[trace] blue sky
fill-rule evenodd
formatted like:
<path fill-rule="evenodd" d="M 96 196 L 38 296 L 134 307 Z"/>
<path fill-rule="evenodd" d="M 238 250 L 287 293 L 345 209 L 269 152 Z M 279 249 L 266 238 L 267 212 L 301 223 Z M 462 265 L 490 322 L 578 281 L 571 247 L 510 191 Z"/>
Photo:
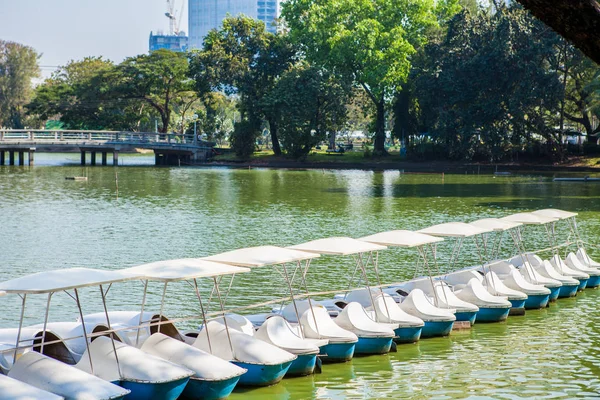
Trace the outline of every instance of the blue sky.
<path fill-rule="evenodd" d="M 168 20 L 164 15 L 166 8 L 166 0 L 0 0 L 0 39 L 18 42 L 31 46 L 43 54 L 40 62 L 45 77 L 57 66 L 66 64 L 69 60 L 82 58 L 86 56 L 101 56 L 119 62 L 126 57 L 148 52 L 148 39 L 150 31 L 162 30 L 166 32 L 168 28 Z M 177 9 L 181 9 L 182 4 L 186 2 L 180 29 L 187 31 L 187 0 L 176 0 Z"/>

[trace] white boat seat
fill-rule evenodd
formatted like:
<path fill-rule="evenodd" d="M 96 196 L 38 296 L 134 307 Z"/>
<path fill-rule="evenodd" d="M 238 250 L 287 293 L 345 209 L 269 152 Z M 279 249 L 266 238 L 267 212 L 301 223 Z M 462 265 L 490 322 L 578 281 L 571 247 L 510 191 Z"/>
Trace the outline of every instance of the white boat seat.
<path fill-rule="evenodd" d="M 355 334 L 348 330 L 344 329 L 335 323 L 324 306 L 316 304 L 314 304 L 312 310 L 308 309 L 301 315 L 301 323 L 306 337 L 317 339 L 327 339 L 331 342 L 340 343 L 354 343 L 359 339 Z"/>
<path fill-rule="evenodd" d="M 495 296 L 504 296 L 514 300 L 526 300 L 528 296 L 524 293 L 518 290 L 507 287 L 494 271 L 490 271 L 486 273 L 483 283 L 489 293 Z"/>
<path fill-rule="evenodd" d="M 544 276 L 558 281 L 565 285 L 578 285 L 579 281 L 570 277 L 561 274 L 551 265 L 549 261 L 545 260 L 542 265 L 534 267 L 535 270 Z"/>
<path fill-rule="evenodd" d="M 233 354 L 229 343 L 228 334 L 225 325 L 217 320 L 213 320 L 208 322 L 199 333 L 193 345 L 202 350 L 227 361 L 238 361 L 253 364 L 276 365 L 295 360 L 296 356 L 282 349 L 235 329 L 229 329 L 229 335 L 233 349 Z"/>
<path fill-rule="evenodd" d="M 512 289 L 522 292 L 528 295 L 545 295 L 550 294 L 550 290 L 541 284 L 534 284 L 527 281 L 513 265 L 503 261 L 489 266 L 490 269 L 494 271 L 505 286 Z M 501 271 L 501 273 L 497 272 Z"/>
<path fill-rule="evenodd" d="M 471 279 L 466 286 L 466 287 L 459 291 L 455 292 L 458 297 L 463 300 L 476 305 L 481 308 L 483 307 L 488 308 L 498 308 L 511 307 L 512 304 L 503 296 L 496 296 L 489 293 L 479 280 L 475 279 Z"/>
<path fill-rule="evenodd" d="M 551 278 L 548 276 L 543 275 L 534 268 L 528 263 L 525 263 L 523 267 L 519 269 L 519 273 L 523 276 L 524 279 L 533 284 L 543 285 L 547 287 L 558 287 L 562 286 L 562 282 L 560 280 Z"/>
<path fill-rule="evenodd" d="M 581 260 L 583 264 L 593 268 L 600 268 L 600 262 L 598 262 L 594 260 L 589 256 L 584 248 L 578 248 L 577 253 L 577 257 Z"/>
<path fill-rule="evenodd" d="M 87 400 L 106 400 L 124 396 L 131 391 L 120 387 L 76 368 L 35 352 L 28 352 L 19 358 L 13 366 L 8 376 L 41 389 L 58 395 L 68 399 Z"/>
<path fill-rule="evenodd" d="M 273 316 L 265 321 L 265 322 L 256 332 L 254 336 L 259 339 L 283 349 L 293 354 L 304 354 L 319 353 L 319 346 L 323 346 L 328 343 L 327 339 L 316 342 L 313 340 L 306 340 L 296 334 L 296 332 L 284 318 L 280 316 Z"/>
<path fill-rule="evenodd" d="M 454 314 L 457 310 L 453 309 L 445 309 L 439 308 L 432 304 L 427 298 L 424 292 L 420 289 L 417 288 L 412 290 L 406 298 L 399 305 L 401 309 L 410 314 L 416 316 L 426 322 L 429 321 L 455 321 L 456 319 Z"/>
<path fill-rule="evenodd" d="M 207 381 L 220 381 L 244 374 L 246 370 L 197 348 L 186 344 L 178 340 L 161 333 L 157 333 L 150 336 L 144 343 L 141 350 L 147 353 L 166 360 L 184 367 L 194 372 L 194 378 Z"/>
<path fill-rule="evenodd" d="M 586 273 L 591 276 L 600 276 L 600 269 L 589 267 L 580 261 L 580 259 L 572 252 L 570 252 L 565 260 L 565 263 L 569 268 Z"/>
<path fill-rule="evenodd" d="M 121 380 L 152 383 L 162 383 L 175 381 L 194 375 L 193 371 L 155 356 L 146 353 L 141 350 L 117 341 L 114 342 L 119 362 L 117 367 L 112 341 L 106 337 L 98 337 L 88 346 L 92 358 L 94 375 L 108 381 L 117 381 Z M 75 367 L 88 373 L 92 373 L 88 356 L 87 349 Z M 119 368 L 122 373 L 119 377 Z"/>
<path fill-rule="evenodd" d="M 395 335 L 394 330 L 388 327 L 373 321 L 368 315 L 365 309 L 358 302 L 350 302 L 342 311 L 338 317 L 333 321 L 339 326 L 354 333 L 359 337 L 394 337 Z"/>
<path fill-rule="evenodd" d="M 64 399 L 63 397 L 38 388 L 36 387 L 1 374 L 0 375 L 0 400 L 57 400 Z"/>
<path fill-rule="evenodd" d="M 420 327 L 424 326 L 423 320 L 402 310 L 390 295 L 378 293 L 374 300 L 375 304 L 373 308 L 376 316 L 376 320 L 381 323 L 397 324 L 400 327 Z"/>
<path fill-rule="evenodd" d="M 550 263 L 557 271 L 563 275 L 570 276 L 576 279 L 584 280 L 589 279 L 590 276 L 586 273 L 569 268 L 558 255 L 555 255 L 551 258 Z"/>

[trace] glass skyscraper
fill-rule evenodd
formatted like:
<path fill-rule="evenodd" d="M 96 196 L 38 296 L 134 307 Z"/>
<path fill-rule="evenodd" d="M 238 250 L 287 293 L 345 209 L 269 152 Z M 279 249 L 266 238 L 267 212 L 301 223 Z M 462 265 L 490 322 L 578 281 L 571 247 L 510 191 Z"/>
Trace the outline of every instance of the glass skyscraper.
<path fill-rule="evenodd" d="M 229 14 L 234 17 L 241 14 L 264 21 L 268 31 L 275 33 L 276 29 L 274 22 L 279 16 L 281 0 L 189 0 L 188 6 L 189 22 L 188 26 L 189 32 L 189 48 L 201 48 L 204 36 L 212 29 L 220 27 L 223 19 Z"/>

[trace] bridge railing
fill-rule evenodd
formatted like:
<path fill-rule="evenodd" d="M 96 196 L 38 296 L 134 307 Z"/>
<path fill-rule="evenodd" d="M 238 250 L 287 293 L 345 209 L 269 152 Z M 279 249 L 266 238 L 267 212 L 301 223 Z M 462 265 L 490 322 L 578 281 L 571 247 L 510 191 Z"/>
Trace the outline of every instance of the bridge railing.
<path fill-rule="evenodd" d="M 107 142 L 138 143 L 190 144 L 191 145 L 197 144 L 193 134 L 160 133 L 152 132 L 109 131 L 73 130 L 0 130 L 0 141 L 5 142 L 15 142 L 22 141 L 41 142 L 45 141 L 62 142 L 77 141 L 106 143 Z"/>

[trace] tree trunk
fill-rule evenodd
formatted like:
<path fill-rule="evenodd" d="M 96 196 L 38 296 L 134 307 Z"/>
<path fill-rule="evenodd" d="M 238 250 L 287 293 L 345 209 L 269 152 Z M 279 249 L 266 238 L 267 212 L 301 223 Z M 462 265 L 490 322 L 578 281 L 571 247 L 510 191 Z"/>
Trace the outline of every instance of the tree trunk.
<path fill-rule="evenodd" d="M 275 119 L 268 119 L 271 136 L 272 146 L 274 154 L 280 156 L 282 153 L 278 138 L 278 128 L 277 123 L 273 120 Z"/>
<path fill-rule="evenodd" d="M 170 114 L 167 110 L 167 112 L 162 112 L 161 115 L 161 119 L 162 125 L 159 131 L 161 133 L 167 133 L 170 120 Z"/>
<path fill-rule="evenodd" d="M 374 142 L 374 150 L 373 154 L 378 156 L 381 155 L 386 155 L 387 153 L 385 149 L 385 104 L 384 99 L 380 99 L 376 106 L 376 128 Z"/>

